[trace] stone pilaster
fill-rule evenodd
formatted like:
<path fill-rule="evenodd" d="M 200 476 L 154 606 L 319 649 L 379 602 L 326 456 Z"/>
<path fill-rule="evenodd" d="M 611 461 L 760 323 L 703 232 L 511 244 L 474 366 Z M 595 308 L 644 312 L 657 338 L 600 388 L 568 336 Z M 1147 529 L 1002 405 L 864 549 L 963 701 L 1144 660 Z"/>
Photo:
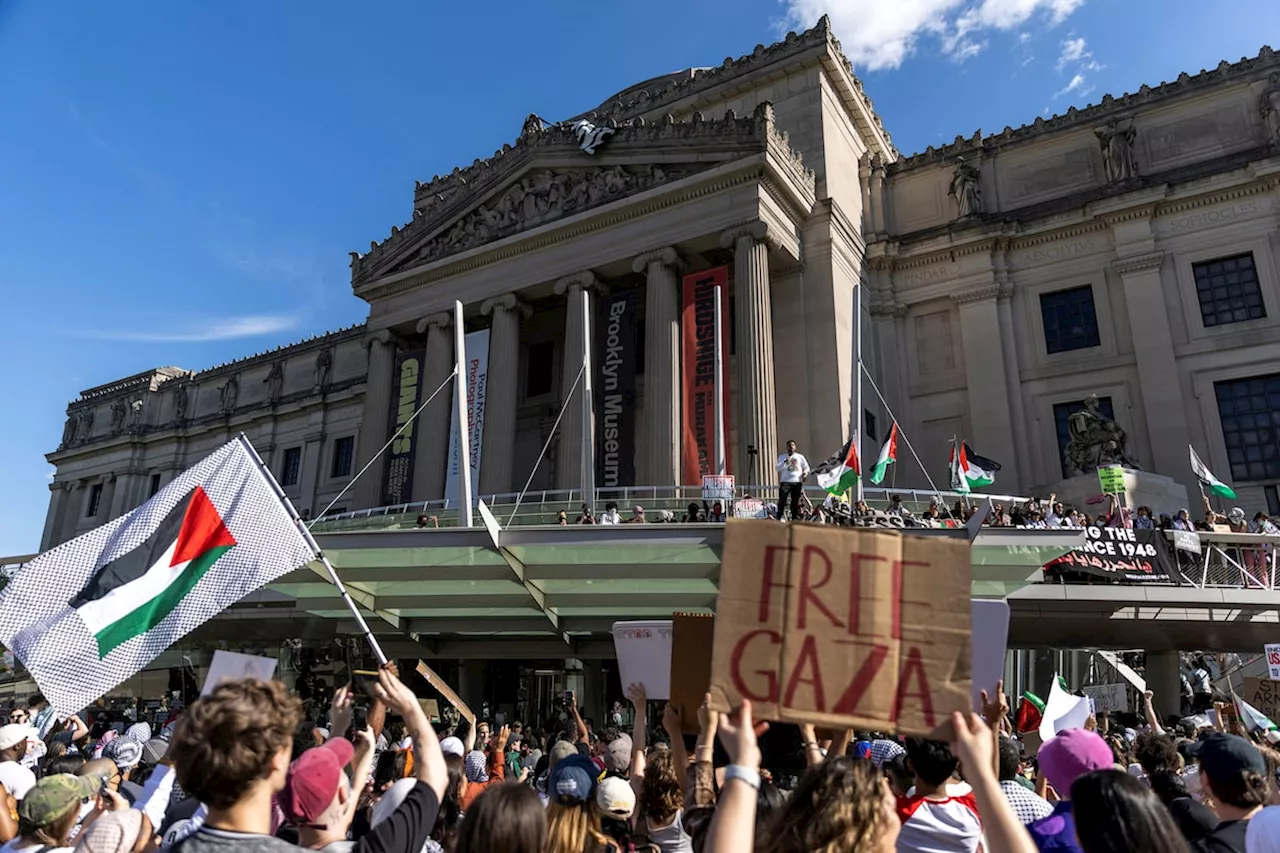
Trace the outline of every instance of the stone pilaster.
<path fill-rule="evenodd" d="M 973 435 L 967 437 L 976 452 L 1000 462 L 1003 468 L 998 478 L 998 489 L 1003 493 L 1016 493 L 1021 486 L 1021 475 L 1016 457 L 1010 406 L 1010 389 L 1001 341 L 1001 328 L 997 303 L 999 287 L 993 284 L 951 296 L 959 305 L 961 334 L 965 363 L 969 419 Z"/>
<path fill-rule="evenodd" d="M 997 296 L 997 309 L 1005 377 L 1013 427 L 1012 434 L 1014 442 L 1013 447 L 1018 470 L 1022 474 L 1023 482 L 1018 484 L 1029 489 L 1037 479 L 1031 468 L 1028 437 L 1036 432 L 1026 420 L 1015 331 L 1013 323 L 1012 302 L 1014 287 L 1007 279 L 1007 274 L 1003 270 L 1003 252 L 998 255 L 1000 287 Z"/>
<path fill-rule="evenodd" d="M 1114 261 L 1112 267 L 1121 279 L 1130 322 L 1129 332 L 1134 351 L 1138 375 L 1138 389 L 1142 402 L 1150 443 L 1152 458 L 1135 460 L 1146 470 L 1174 478 L 1186 486 L 1190 495 L 1196 493 L 1198 482 L 1191 472 L 1187 448 L 1190 442 L 1186 411 L 1181 385 L 1171 367 L 1176 363 L 1161 275 L 1161 270 L 1165 257 L 1162 250 Z M 1155 321 L 1143 321 L 1143 317 L 1152 317 Z"/>
<path fill-rule="evenodd" d="M 513 472 L 519 376 L 520 320 L 531 315 L 531 309 L 519 301 L 513 293 L 485 300 L 481 306 L 481 313 L 492 316 L 489 345 L 489 366 L 486 396 L 486 410 L 498 413 L 498 417 L 487 419 L 484 425 L 482 455 L 478 490 L 482 495 L 506 493 L 513 490 Z"/>
<path fill-rule="evenodd" d="M 367 376 L 363 401 L 364 413 L 358 440 L 358 448 L 355 471 L 363 469 L 387 441 L 389 434 L 387 430 L 395 355 L 395 349 L 390 331 L 383 329 L 371 333 L 363 340 L 368 353 Z M 380 458 L 357 482 L 354 489 L 354 509 L 375 507 L 381 504 L 386 459 Z"/>
<path fill-rule="evenodd" d="M 600 287 L 593 272 L 586 271 L 558 280 L 555 285 L 555 293 L 566 296 L 566 322 L 562 363 L 563 367 L 561 389 L 563 406 L 572 388 L 573 395 L 560 423 L 555 465 L 555 483 L 557 489 L 576 489 L 582 485 L 582 468 L 583 446 L 586 440 L 581 406 L 591 404 L 583 396 L 583 382 L 579 380 L 573 389 L 581 368 L 585 334 L 583 326 L 583 291 L 589 292 Z"/>
<path fill-rule="evenodd" d="M 768 252 L 768 227 L 761 221 L 724 232 L 721 236 L 721 245 L 734 248 L 734 319 L 736 334 L 735 357 L 738 379 L 737 465 L 735 469 L 740 482 L 767 485 L 776 482 L 774 462 L 779 452 L 777 432 L 771 303 Z M 749 446 L 757 448 L 755 470 L 751 470 Z"/>
<path fill-rule="evenodd" d="M 74 484 L 67 482 L 56 482 L 49 485 L 51 495 L 50 504 L 40 546 L 40 552 L 50 549 L 61 542 L 61 534 L 64 524 L 65 516 L 71 503 L 70 497 Z"/>
<path fill-rule="evenodd" d="M 633 272 L 646 272 L 644 423 L 643 467 L 639 480 L 641 485 L 667 486 L 679 483 L 681 458 L 680 436 L 681 412 L 680 377 L 680 293 L 678 276 L 682 261 L 672 247 L 666 247 L 639 256 L 633 262 Z"/>
<path fill-rule="evenodd" d="M 298 512 L 307 514 L 309 519 L 325 507 L 316 505 L 315 499 L 319 483 L 322 482 L 321 471 L 324 444 L 326 436 L 323 430 L 312 430 L 305 435 L 301 464 L 300 490 L 295 505 Z"/>
<path fill-rule="evenodd" d="M 416 428 L 418 445 L 415 452 L 413 495 L 415 500 L 437 500 L 443 498 L 451 427 L 452 398 L 450 388 L 446 388 L 421 412 Z M 453 318 L 451 312 L 441 312 L 422 319 L 417 323 L 417 333 L 426 335 L 426 346 L 419 399 L 424 403 L 427 399 L 453 371 L 455 358 L 452 326 Z"/>

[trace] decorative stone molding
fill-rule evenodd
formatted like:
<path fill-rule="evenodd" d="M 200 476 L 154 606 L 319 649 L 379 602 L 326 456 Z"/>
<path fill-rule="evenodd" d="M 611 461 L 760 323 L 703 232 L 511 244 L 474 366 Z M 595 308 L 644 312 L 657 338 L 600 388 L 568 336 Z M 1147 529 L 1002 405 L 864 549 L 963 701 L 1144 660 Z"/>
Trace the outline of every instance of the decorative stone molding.
<path fill-rule="evenodd" d="M 416 332 L 419 334 L 428 333 L 431 328 L 446 329 L 452 326 L 453 320 L 453 315 L 449 312 L 441 312 L 421 318 L 416 325 Z"/>
<path fill-rule="evenodd" d="M 745 236 L 749 236 L 760 242 L 764 242 L 772 248 L 779 248 L 779 241 L 771 235 L 769 224 L 762 221 L 754 221 L 725 230 L 721 235 L 720 242 L 722 248 L 733 248 L 738 238 Z"/>
<path fill-rule="evenodd" d="M 684 262 L 673 247 L 665 247 L 647 252 L 636 257 L 633 261 L 632 268 L 634 273 L 645 273 L 651 264 L 659 264 L 681 270 L 684 266 Z"/>
<path fill-rule="evenodd" d="M 1119 259 L 1112 262 L 1112 268 L 1121 276 L 1159 268 L 1163 263 L 1165 254 L 1162 250 L 1130 258 Z"/>
<path fill-rule="evenodd" d="M 996 300 L 1000 294 L 1001 288 L 995 284 L 981 286 L 957 293 L 950 294 L 952 300 L 959 305 L 964 305 Z"/>
<path fill-rule="evenodd" d="M 1259 110 L 1269 134 L 1269 143 L 1274 147 L 1280 147 L 1280 70 L 1269 75 L 1269 87 L 1261 94 Z"/>
<path fill-rule="evenodd" d="M 565 295 L 569 289 L 576 286 L 588 290 L 603 290 L 602 286 L 593 271 L 587 270 L 564 277 L 556 281 L 554 288 L 556 295 Z"/>
<path fill-rule="evenodd" d="M 366 350 L 370 349 L 375 343 L 386 346 L 392 342 L 392 332 L 388 329 L 380 329 L 366 333 L 362 340 L 362 344 Z"/>
<path fill-rule="evenodd" d="M 532 307 L 521 301 L 513 292 L 483 300 L 480 310 L 482 315 L 489 316 L 497 309 L 508 311 L 518 311 L 521 317 L 527 319 L 532 316 Z"/>

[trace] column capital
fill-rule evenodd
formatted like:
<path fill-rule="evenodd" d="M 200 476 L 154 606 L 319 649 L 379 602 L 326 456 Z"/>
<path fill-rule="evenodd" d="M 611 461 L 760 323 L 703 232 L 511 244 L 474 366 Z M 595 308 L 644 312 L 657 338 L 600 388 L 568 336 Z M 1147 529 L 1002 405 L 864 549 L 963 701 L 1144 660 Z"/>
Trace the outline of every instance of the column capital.
<path fill-rule="evenodd" d="M 601 284 L 592 270 L 586 270 L 557 280 L 555 284 L 555 294 L 560 295 L 565 295 L 571 287 L 600 290 Z"/>
<path fill-rule="evenodd" d="M 989 284 L 950 295 L 954 302 L 962 306 L 969 304 L 991 301 L 995 300 L 1000 294 L 1001 288 L 995 284 Z"/>
<path fill-rule="evenodd" d="M 1112 267 L 1120 276 L 1159 268 L 1163 263 L 1165 254 L 1162 250 L 1134 257 L 1119 259 L 1112 262 Z"/>
<path fill-rule="evenodd" d="M 392 335 L 389 329 L 380 329 L 367 333 L 363 338 L 362 343 L 365 348 L 369 349 L 375 344 L 386 346 L 392 342 Z"/>
<path fill-rule="evenodd" d="M 653 264 L 658 264 L 669 267 L 680 269 L 684 267 L 684 262 L 673 247 L 669 246 L 652 250 L 636 257 L 632 263 L 633 272 L 638 273 L 646 272 L 648 267 Z"/>
<path fill-rule="evenodd" d="M 733 247 L 738 238 L 749 237 L 762 242 L 770 242 L 769 226 L 765 222 L 757 220 L 737 226 L 724 231 L 721 235 L 720 242 L 723 248 Z"/>
<path fill-rule="evenodd" d="M 488 316 L 494 313 L 496 308 L 508 312 L 518 311 L 520 315 L 526 319 L 532 315 L 532 308 L 518 299 L 514 293 L 509 293 L 487 299 L 481 304 L 481 311 L 482 315 Z"/>
<path fill-rule="evenodd" d="M 428 332 L 432 328 L 447 329 L 453 324 L 453 316 L 451 312 L 441 312 L 421 318 L 416 325 L 416 332 L 420 334 Z"/>

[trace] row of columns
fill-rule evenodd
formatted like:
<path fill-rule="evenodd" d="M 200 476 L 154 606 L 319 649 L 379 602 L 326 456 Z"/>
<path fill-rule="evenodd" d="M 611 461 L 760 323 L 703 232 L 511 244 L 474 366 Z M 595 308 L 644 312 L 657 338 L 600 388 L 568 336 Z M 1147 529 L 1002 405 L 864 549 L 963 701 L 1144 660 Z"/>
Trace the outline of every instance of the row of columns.
<path fill-rule="evenodd" d="M 739 381 L 736 425 L 740 479 L 753 474 L 765 481 L 772 479 L 772 465 L 762 465 L 762 471 L 743 472 L 747 446 L 755 446 L 766 460 L 777 448 L 772 322 L 768 252 L 772 244 L 766 224 L 757 221 L 722 233 L 721 245 L 734 250 L 736 354 Z M 638 470 L 642 484 L 670 485 L 681 481 L 680 274 L 685 265 L 674 247 L 664 247 L 636 256 L 631 268 L 646 275 L 645 340 L 645 416 Z M 483 301 L 480 313 L 491 318 L 486 409 L 493 414 L 484 425 L 479 494 L 500 493 L 513 489 L 519 376 L 520 321 L 532 312 L 513 293 Z M 570 409 L 560 421 L 554 480 L 558 489 L 576 489 L 581 485 L 586 423 L 581 416 L 583 382 L 579 380 L 584 342 L 583 294 L 601 294 L 605 286 L 590 269 L 557 280 L 554 291 L 567 300 L 562 366 L 562 394 L 573 392 Z M 390 435 L 383 426 L 397 379 L 394 374 L 397 347 L 391 331 L 380 330 L 367 335 L 368 367 L 364 425 L 358 441 L 357 471 L 374 458 Z M 452 397 L 442 393 L 421 413 L 415 427 L 414 499 L 444 498 Z M 427 336 L 421 373 L 419 405 L 454 371 L 452 315 L 442 312 L 420 319 L 416 331 Z M 360 508 L 381 505 L 384 467 L 380 459 L 357 483 L 355 503 Z"/>

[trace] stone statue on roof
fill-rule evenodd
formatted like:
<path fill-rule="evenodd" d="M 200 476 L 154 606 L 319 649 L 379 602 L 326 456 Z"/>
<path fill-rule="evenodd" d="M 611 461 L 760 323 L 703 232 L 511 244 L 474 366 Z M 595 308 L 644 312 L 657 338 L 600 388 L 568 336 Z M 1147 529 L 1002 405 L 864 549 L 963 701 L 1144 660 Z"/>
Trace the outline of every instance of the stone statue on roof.
<path fill-rule="evenodd" d="M 982 204 L 981 191 L 979 185 L 980 171 L 977 167 L 966 162 L 965 157 L 958 157 L 949 189 L 949 195 L 955 197 L 958 207 L 958 218 L 964 218 L 982 212 Z"/>
<path fill-rule="evenodd" d="M 1083 409 L 1070 415 L 1068 419 L 1069 441 L 1063 453 L 1069 476 L 1093 473 L 1100 466 L 1118 464 L 1130 469 L 1139 469 L 1138 465 L 1126 452 L 1127 433 L 1114 421 L 1100 412 L 1100 401 L 1095 393 L 1086 400 Z"/>
<path fill-rule="evenodd" d="M 1117 119 L 1111 119 L 1105 127 L 1095 131 L 1102 148 L 1105 175 L 1108 184 L 1123 182 L 1137 177 L 1137 170 L 1134 147 L 1136 132 L 1131 120 L 1122 125 Z"/>

